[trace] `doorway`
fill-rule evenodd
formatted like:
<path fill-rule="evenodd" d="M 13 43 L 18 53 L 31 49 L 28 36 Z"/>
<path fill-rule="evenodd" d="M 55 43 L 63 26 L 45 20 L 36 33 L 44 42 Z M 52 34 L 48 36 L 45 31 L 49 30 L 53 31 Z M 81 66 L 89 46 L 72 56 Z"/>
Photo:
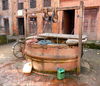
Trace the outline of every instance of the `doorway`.
<path fill-rule="evenodd" d="M 19 35 L 24 35 L 25 31 L 24 33 L 24 18 L 18 18 L 18 27 Z"/>
<path fill-rule="evenodd" d="M 74 22 L 75 14 L 75 10 L 65 10 L 63 14 L 63 25 L 62 23 L 63 34 L 74 34 Z"/>

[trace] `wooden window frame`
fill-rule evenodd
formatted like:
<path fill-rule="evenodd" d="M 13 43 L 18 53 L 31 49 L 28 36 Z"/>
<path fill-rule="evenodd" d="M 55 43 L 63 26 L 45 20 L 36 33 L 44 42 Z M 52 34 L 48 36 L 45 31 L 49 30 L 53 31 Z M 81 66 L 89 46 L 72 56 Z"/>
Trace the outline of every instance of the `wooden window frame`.
<path fill-rule="evenodd" d="M 47 0 L 43 0 L 43 7 L 51 7 L 51 4 L 51 0 Z M 50 3 L 48 2 L 49 1 L 50 1 Z"/>
<path fill-rule="evenodd" d="M 22 10 L 24 7 L 24 3 L 23 2 L 19 3 L 18 1 L 18 10 Z"/>
<path fill-rule="evenodd" d="M 8 10 L 9 8 L 9 2 L 8 4 L 9 0 L 2 0 L 2 10 Z"/>
<path fill-rule="evenodd" d="M 29 0 L 29 4 L 30 8 L 36 8 L 36 0 L 31 1 L 33 0 Z"/>

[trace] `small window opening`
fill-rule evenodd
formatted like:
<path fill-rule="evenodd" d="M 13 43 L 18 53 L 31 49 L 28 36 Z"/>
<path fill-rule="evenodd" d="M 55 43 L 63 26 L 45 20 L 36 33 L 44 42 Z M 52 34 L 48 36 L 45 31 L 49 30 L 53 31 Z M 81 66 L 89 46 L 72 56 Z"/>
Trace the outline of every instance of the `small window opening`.
<path fill-rule="evenodd" d="M 36 0 L 30 0 L 30 8 L 36 8 Z"/>

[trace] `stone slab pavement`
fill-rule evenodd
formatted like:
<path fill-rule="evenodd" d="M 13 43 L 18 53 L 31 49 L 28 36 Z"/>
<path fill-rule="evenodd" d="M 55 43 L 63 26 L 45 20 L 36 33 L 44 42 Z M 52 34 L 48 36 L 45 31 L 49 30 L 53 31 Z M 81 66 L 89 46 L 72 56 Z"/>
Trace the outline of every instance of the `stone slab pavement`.
<path fill-rule="evenodd" d="M 100 81 L 99 83 L 100 78 L 100 74 L 99 76 L 100 70 L 100 50 L 84 49 L 84 54 L 83 58 L 84 58 L 81 62 L 83 61 L 84 66 L 82 67 L 82 71 L 80 75 L 79 76 L 73 75 L 74 76 L 76 77 L 67 77 L 66 79 L 62 80 L 58 80 L 56 79 L 56 75 L 52 76 L 52 75 L 45 74 L 47 75 L 38 74 L 34 72 L 29 75 L 26 75 L 22 73 L 22 69 L 24 64 L 26 61 L 24 60 L 15 58 L 12 53 L 12 48 L 11 48 L 13 44 L 14 43 L 9 43 L 11 44 L 1 45 L 0 46 L 0 86 L 100 86 Z"/>

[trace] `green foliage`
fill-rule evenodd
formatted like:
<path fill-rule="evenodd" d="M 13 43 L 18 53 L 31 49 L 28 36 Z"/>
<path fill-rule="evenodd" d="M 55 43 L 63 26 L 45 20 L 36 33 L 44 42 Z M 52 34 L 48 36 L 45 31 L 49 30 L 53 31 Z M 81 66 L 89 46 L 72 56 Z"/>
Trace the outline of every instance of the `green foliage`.
<path fill-rule="evenodd" d="M 92 43 L 86 43 L 83 45 L 85 48 L 96 49 L 100 49 L 100 44 Z"/>

